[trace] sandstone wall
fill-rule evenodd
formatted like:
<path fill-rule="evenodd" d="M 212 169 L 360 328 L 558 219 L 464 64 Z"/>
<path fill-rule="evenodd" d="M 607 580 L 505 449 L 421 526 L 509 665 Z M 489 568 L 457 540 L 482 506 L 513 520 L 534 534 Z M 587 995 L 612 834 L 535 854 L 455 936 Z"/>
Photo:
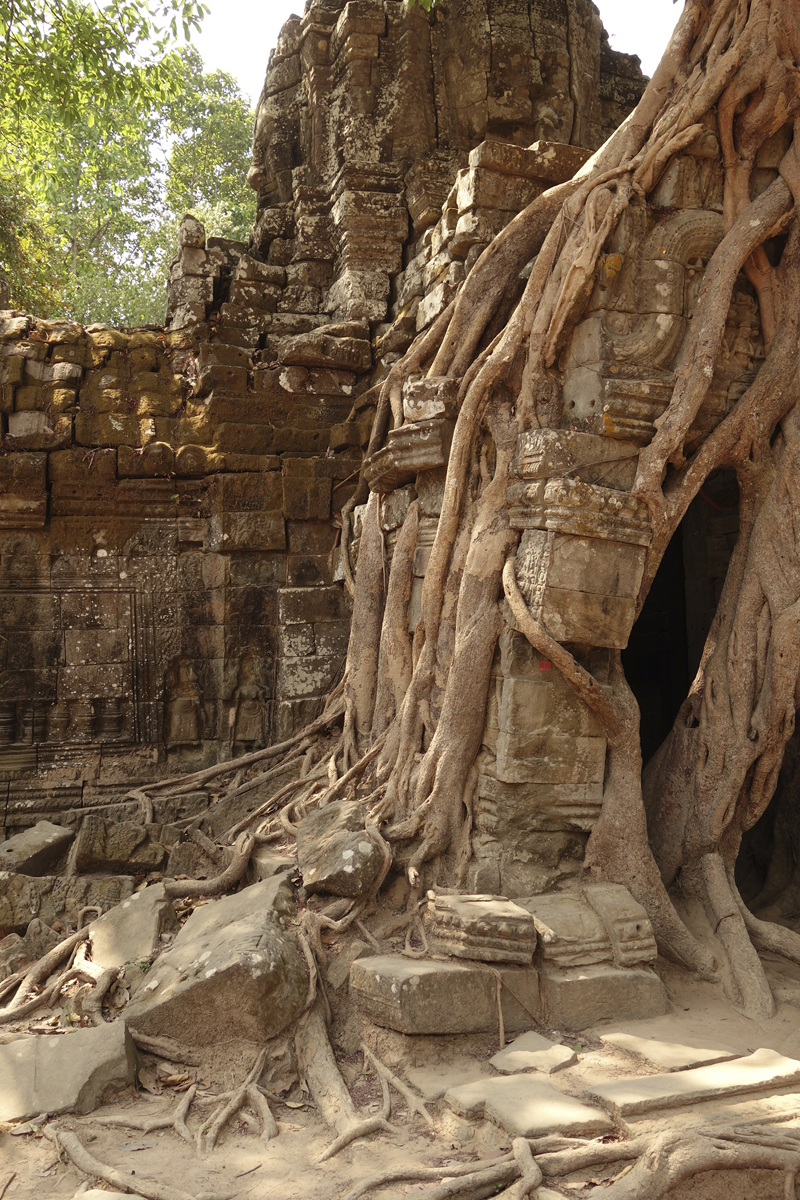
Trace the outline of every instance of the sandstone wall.
<path fill-rule="evenodd" d="M 126 787 L 171 772 L 184 772 L 283 736 L 312 716 L 343 667 L 350 610 L 337 576 L 338 513 L 355 486 L 372 419 L 375 383 L 384 369 L 446 304 L 488 240 L 541 190 L 569 176 L 636 101 L 644 85 L 635 59 L 612 54 L 589 0 L 488 3 L 446 0 L 431 18 L 397 0 L 312 1 L 304 18 L 288 21 L 270 63 L 258 111 L 250 178 L 259 196 L 250 246 L 209 238 L 194 218 L 184 221 L 170 279 L 166 328 L 124 331 L 0 313 L 0 823 L 9 831 L 49 814 L 66 819 L 118 799 Z M 426 518 L 434 531 L 440 478 L 433 470 Z M 418 469 L 413 444 L 395 467 L 412 481 Z"/>

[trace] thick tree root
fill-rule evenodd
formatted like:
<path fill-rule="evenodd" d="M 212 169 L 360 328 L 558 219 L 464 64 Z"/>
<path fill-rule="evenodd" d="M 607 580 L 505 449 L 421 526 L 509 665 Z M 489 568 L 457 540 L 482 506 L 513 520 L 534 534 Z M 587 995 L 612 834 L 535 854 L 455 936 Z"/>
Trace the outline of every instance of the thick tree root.
<path fill-rule="evenodd" d="M 42 991 L 37 997 L 25 999 L 31 989 L 46 981 L 56 967 L 72 954 L 74 949 L 89 936 L 88 928 L 84 928 L 64 939 L 28 969 L 27 974 L 11 977 L 20 982 L 16 994 L 5 1008 L 0 1011 L 0 1025 L 20 1019 L 42 1005 L 53 996 L 58 994 L 54 985 Z M 63 979 L 58 985 L 58 991 L 63 984 Z M 11 979 L 4 982 L 9 985 Z"/>
<path fill-rule="evenodd" d="M 531 1195 L 542 1181 L 544 1173 L 534 1159 L 527 1139 L 521 1137 L 513 1140 L 512 1145 L 513 1156 L 521 1174 L 521 1178 L 499 1195 L 507 1200 L 522 1200 Z"/>
<path fill-rule="evenodd" d="M 51 1127 L 43 1130 L 59 1150 L 63 1150 L 78 1169 L 91 1178 L 100 1179 L 117 1190 L 129 1193 L 134 1191 L 149 1200 L 231 1200 L 235 1193 L 189 1193 L 166 1184 L 159 1184 L 138 1175 L 134 1179 L 97 1159 L 87 1150 L 75 1133 Z"/>
<path fill-rule="evenodd" d="M 237 842 L 233 856 L 225 870 L 215 877 L 205 880 L 165 880 L 164 887 L 167 896 L 172 899 L 203 896 L 212 897 L 220 895 L 236 885 L 245 874 L 255 840 L 251 834 L 242 834 Z"/>
<path fill-rule="evenodd" d="M 178 1042 L 171 1038 L 161 1037 L 152 1037 L 135 1030 L 131 1030 L 131 1037 L 138 1049 L 146 1053 L 177 1063 L 193 1066 L 199 1065 L 201 1060 L 198 1056 L 183 1048 Z"/>

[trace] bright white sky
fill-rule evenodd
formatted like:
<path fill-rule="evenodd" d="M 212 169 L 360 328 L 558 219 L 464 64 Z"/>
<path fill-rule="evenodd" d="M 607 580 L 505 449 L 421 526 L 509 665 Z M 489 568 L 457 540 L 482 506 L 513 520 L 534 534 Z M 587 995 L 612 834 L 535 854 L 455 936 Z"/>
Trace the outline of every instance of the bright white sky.
<path fill-rule="evenodd" d="M 206 0 L 210 11 L 204 22 L 201 34 L 193 39 L 209 70 L 221 69 L 232 75 L 255 104 L 262 86 L 270 50 L 274 47 L 281 27 L 292 12 L 302 14 L 305 0 Z M 650 76 L 661 56 L 681 10 L 672 0 L 595 0 L 609 34 L 612 49 L 640 55 L 644 72 Z"/>

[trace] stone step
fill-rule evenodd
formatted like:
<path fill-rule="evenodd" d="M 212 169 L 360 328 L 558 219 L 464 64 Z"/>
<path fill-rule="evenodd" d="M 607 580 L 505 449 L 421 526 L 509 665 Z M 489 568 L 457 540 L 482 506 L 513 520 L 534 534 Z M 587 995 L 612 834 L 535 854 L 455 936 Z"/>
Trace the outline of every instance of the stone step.
<path fill-rule="evenodd" d="M 666 994 L 659 978 L 648 967 L 626 968 L 603 964 L 576 968 L 542 967 L 539 972 L 543 1022 L 547 1027 L 580 1031 L 600 1021 L 642 1019 L 660 1016 L 666 1012 Z"/>
<path fill-rule="evenodd" d="M 455 1034 L 495 1031 L 498 1027 L 497 979 L 493 971 L 480 963 L 457 961 L 412 960 L 399 955 L 363 957 L 353 962 L 350 971 L 350 986 L 364 1015 L 377 1024 L 407 1034 Z M 528 1029 L 537 1021 L 539 1010 L 538 977 L 535 968 L 498 966 L 497 970 L 504 985 L 501 990 L 504 1026 L 510 1032 Z"/>
<path fill-rule="evenodd" d="M 503 1074 L 509 1074 L 532 1070 L 550 1074 L 578 1062 L 576 1053 L 568 1047 L 553 1042 L 530 1030 L 517 1038 L 513 1042 L 497 1053 L 489 1060 L 492 1066 Z"/>
<path fill-rule="evenodd" d="M 497 1078 L 481 1079 L 466 1085 L 450 1089 L 445 1095 L 445 1102 L 459 1115 L 475 1117 L 486 1116 L 502 1126 L 512 1135 L 533 1138 L 559 1133 L 565 1135 L 593 1135 L 603 1133 L 614 1127 L 607 1114 L 560 1092 L 547 1080 L 535 1075 L 518 1074 Z"/>
<path fill-rule="evenodd" d="M 699 1047 L 647 1038 L 643 1038 L 622 1032 L 601 1035 L 602 1042 L 639 1059 L 643 1060 L 665 1072 L 682 1071 L 732 1060 L 742 1056 L 739 1051 L 728 1048 Z"/>
<path fill-rule="evenodd" d="M 623 1117 L 665 1108 L 673 1108 L 750 1092 L 778 1089 L 800 1081 L 800 1061 L 784 1057 L 773 1050 L 762 1048 L 747 1056 L 735 1060 L 673 1073 L 612 1081 L 587 1087 L 587 1094 L 601 1103 L 616 1116 Z"/>

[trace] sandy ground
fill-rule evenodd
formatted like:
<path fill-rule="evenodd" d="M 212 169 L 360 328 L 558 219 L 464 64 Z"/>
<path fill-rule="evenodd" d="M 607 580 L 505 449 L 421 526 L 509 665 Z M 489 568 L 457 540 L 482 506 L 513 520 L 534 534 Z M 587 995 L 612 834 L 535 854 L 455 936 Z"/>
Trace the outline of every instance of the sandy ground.
<path fill-rule="evenodd" d="M 358 1107 L 366 1114 L 378 1110 L 380 1091 L 373 1073 L 365 1073 L 360 1053 L 344 1054 L 342 1045 L 362 1033 L 384 1060 L 427 1096 L 434 1121 L 432 1129 L 393 1095 L 392 1134 L 382 1133 L 352 1145 L 324 1165 L 315 1160 L 333 1137 L 296 1087 L 283 1095 L 288 1102 L 274 1105 L 280 1135 L 266 1146 L 242 1118 L 233 1119 L 213 1153 L 203 1158 L 171 1130 L 147 1134 L 101 1123 L 110 1115 L 143 1119 L 172 1107 L 178 1099 L 175 1086 L 165 1086 L 160 1097 L 129 1088 L 88 1116 L 60 1118 L 60 1125 L 77 1130 L 92 1155 L 123 1172 L 135 1189 L 137 1177 L 174 1185 L 193 1195 L 210 1192 L 258 1200 L 343 1200 L 352 1185 L 379 1172 L 410 1163 L 443 1166 L 499 1155 L 510 1147 L 510 1135 L 487 1120 L 471 1121 L 455 1116 L 440 1099 L 445 1088 L 493 1072 L 487 1060 L 498 1048 L 497 1036 L 412 1038 L 360 1025 L 353 1011 L 333 1028 L 342 1071 Z M 669 1014 L 654 1020 L 611 1023 L 585 1031 L 543 1031 L 557 1040 L 579 1048 L 579 1063 L 550 1077 L 557 1088 L 579 1097 L 587 1084 L 619 1077 L 655 1073 L 655 1069 L 599 1041 L 603 1032 L 620 1031 L 698 1046 L 719 1046 L 745 1053 L 763 1046 L 800 1059 L 800 1012 L 783 1003 L 774 1018 L 761 1025 L 745 1018 L 728 1003 L 717 986 L 697 982 L 664 963 L 659 966 L 671 1000 Z M 86 1179 L 72 1164 L 58 1161 L 53 1144 L 38 1132 L 14 1137 L 9 1126 L 0 1127 L 0 1189 L 11 1170 L 16 1173 L 4 1196 L 17 1200 L 73 1197 Z M 771 1094 L 740 1097 L 726 1103 L 708 1102 L 621 1125 L 623 1135 L 654 1134 L 662 1129 L 773 1119 L 800 1124 L 800 1085 Z M 699 1176 L 671 1194 L 673 1200 L 784 1200 L 784 1178 L 779 1173 L 755 1171 Z M 213 1095 L 243 1076 L 256 1047 L 219 1046 L 196 1071 L 200 1091 L 206 1093 L 209 1113 Z M 603 1196 L 597 1185 L 622 1167 L 591 1171 L 557 1182 L 565 1196 Z M 425 1194 L 430 1184 L 400 1183 L 370 1194 L 385 1200 Z M 143 1061 L 151 1084 L 157 1061 Z M 192 1115 L 189 1126 L 196 1129 L 200 1117 Z"/>

